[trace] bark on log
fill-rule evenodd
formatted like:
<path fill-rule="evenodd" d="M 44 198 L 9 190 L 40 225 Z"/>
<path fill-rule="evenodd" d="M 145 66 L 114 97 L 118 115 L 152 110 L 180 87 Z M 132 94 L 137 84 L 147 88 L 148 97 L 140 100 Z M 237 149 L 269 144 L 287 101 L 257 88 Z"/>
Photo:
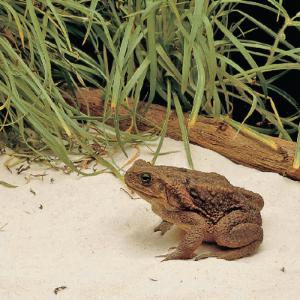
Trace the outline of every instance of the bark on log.
<path fill-rule="evenodd" d="M 216 118 L 211 118 L 199 116 L 195 126 L 189 130 L 189 138 L 190 142 L 215 151 L 224 156 L 237 163 L 264 171 L 275 172 L 295 180 L 300 180 L 300 169 L 295 169 L 292 167 L 295 151 L 296 143 L 276 138 L 272 138 L 278 147 L 276 150 L 241 132 L 238 135 L 236 129 Z M 93 116 L 101 116 L 103 112 L 103 95 L 101 91 L 96 89 L 79 89 L 76 94 L 77 101 L 80 105 L 81 112 L 88 113 Z M 143 114 L 143 119 L 138 120 L 138 129 L 144 131 L 153 128 L 153 124 L 160 127 L 163 122 L 166 114 L 166 109 L 162 106 L 153 104 L 146 113 Z M 175 112 L 173 111 L 170 117 L 168 125 L 167 136 L 176 140 L 181 140 L 181 134 L 177 117 Z M 122 130 L 127 130 L 131 122 L 125 109 L 121 109 L 120 114 L 123 120 L 119 123 Z M 67 102 L 72 104 L 71 97 L 66 97 Z M 143 111 L 143 104 L 139 108 L 139 112 Z"/>

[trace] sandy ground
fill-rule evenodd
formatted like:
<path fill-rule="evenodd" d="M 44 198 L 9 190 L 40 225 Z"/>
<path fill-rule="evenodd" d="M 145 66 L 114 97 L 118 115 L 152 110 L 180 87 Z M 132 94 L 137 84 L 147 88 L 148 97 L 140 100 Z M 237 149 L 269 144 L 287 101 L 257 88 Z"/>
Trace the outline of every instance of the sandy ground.
<path fill-rule="evenodd" d="M 105 174 L 93 177 L 68 176 L 55 171 L 47 170 L 44 179 L 34 178 L 27 184 L 24 176 L 41 173 L 37 166 L 18 175 L 9 173 L 2 165 L 0 171 L 0 179 L 20 186 L 14 190 L 0 186 L 0 300 L 43 300 L 60 299 L 64 300 L 139 299 L 170 299 L 174 300 L 195 299 L 300 299 L 300 184 L 272 173 L 264 173 L 238 165 L 211 151 L 195 146 L 191 146 L 196 169 L 207 171 L 215 171 L 226 176 L 233 184 L 253 190 L 261 194 L 265 200 L 265 206 L 262 212 L 265 238 L 258 253 L 251 257 L 230 262 L 213 258 L 197 261 L 176 261 L 160 262 L 161 259 L 154 256 L 166 253 L 168 248 L 177 244 L 180 236 L 179 230 L 173 229 L 164 236 L 153 232 L 154 226 L 158 224 L 159 218 L 151 212 L 149 205 L 143 200 L 130 198 L 128 194 L 122 190 L 123 184 L 110 174 Z M 182 143 L 166 139 L 163 151 L 179 151 L 159 157 L 158 163 L 187 167 Z M 152 155 L 145 147 L 141 152 L 141 157 L 149 160 Z M 57 291 L 57 287 L 67 287 Z M 126 159 L 121 157 L 120 162 Z"/>

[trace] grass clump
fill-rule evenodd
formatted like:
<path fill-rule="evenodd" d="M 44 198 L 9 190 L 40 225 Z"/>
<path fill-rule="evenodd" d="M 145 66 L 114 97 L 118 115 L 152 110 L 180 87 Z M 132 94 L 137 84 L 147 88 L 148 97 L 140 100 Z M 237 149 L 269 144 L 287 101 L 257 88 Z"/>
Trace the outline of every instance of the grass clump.
<path fill-rule="evenodd" d="M 271 0 L 267 2 L 238 0 L 184 1 L 167 0 L 153 1 L 102 1 L 48 0 L 0 1 L 0 129 L 7 145 L 14 144 L 14 138 L 20 141 L 19 148 L 28 156 L 48 160 L 56 156 L 72 170 L 80 171 L 70 158 L 70 154 L 83 154 L 92 157 L 118 174 L 117 168 L 103 159 L 103 153 L 110 155 L 119 146 L 125 153 L 127 145 L 148 140 L 148 136 L 123 132 L 119 128 L 119 110 L 128 96 L 134 99 L 134 108 L 142 98 L 151 103 L 158 98 L 165 100 L 169 110 L 173 106 L 180 117 L 183 111 L 190 111 L 188 128 L 193 127 L 199 113 L 211 116 L 232 116 L 234 107 L 247 104 L 249 110 L 240 126 L 247 122 L 255 114 L 264 122 L 269 124 L 268 128 L 251 125 L 252 130 L 278 136 L 288 140 L 299 130 L 299 103 L 275 84 L 287 70 L 299 69 L 300 49 L 293 46 L 285 37 L 285 31 L 291 27 L 299 27 L 299 15 L 289 16 L 281 1 Z M 105 90 L 105 114 L 97 119 L 84 115 L 78 109 L 67 104 L 62 96 L 65 86 L 74 90 L 78 87 L 91 86 Z M 249 8 L 261 9 L 283 24 L 278 32 L 274 31 L 248 12 Z M 279 101 L 292 107 L 295 111 L 287 116 L 280 116 L 277 109 Z M 271 39 L 270 43 L 255 40 L 251 34 L 256 31 L 265 33 Z M 187 153 L 190 158 L 186 128 L 180 119 Z M 155 156 L 158 154 L 167 126 L 166 121 L 162 129 L 162 138 Z M 299 149 L 298 145 L 294 166 L 299 166 Z M 112 118 L 115 126 L 104 125 L 107 118 Z M 133 127 L 136 119 L 136 109 L 131 112 L 133 119 Z M 104 152 L 95 151 L 95 145 L 100 145 Z"/>

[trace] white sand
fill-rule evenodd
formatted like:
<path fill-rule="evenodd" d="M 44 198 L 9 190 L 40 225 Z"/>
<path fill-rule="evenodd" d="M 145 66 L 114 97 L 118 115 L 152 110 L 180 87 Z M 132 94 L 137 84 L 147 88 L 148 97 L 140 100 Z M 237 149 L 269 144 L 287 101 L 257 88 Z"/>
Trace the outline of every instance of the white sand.
<path fill-rule="evenodd" d="M 187 299 L 300 299 L 300 184 L 272 173 L 265 173 L 237 165 L 213 152 L 196 146 L 191 146 L 196 169 L 207 171 L 215 171 L 226 176 L 234 184 L 258 192 L 264 197 L 265 206 L 262 212 L 264 232 L 264 241 L 258 253 L 251 257 L 230 262 L 213 258 L 199 261 L 175 261 L 161 262 L 157 255 L 166 253 L 168 248 L 177 244 L 180 232 L 174 228 L 164 236 L 152 231 L 160 219 L 151 212 L 149 205 L 143 200 L 132 200 L 121 188 L 122 184 L 110 174 L 82 178 L 75 175 L 69 176 L 53 171 L 46 170 L 48 175 L 42 180 L 34 178 L 27 185 L 23 177 L 31 173 L 37 174 L 41 171 L 30 169 L 20 175 L 12 175 L 2 166 L 0 170 L 0 179 L 20 186 L 14 190 L 0 186 L 0 227 L 6 224 L 0 232 L 0 300 L 40 300 L 61 299 L 65 300 L 164 299 L 180 300 Z M 158 163 L 186 167 L 187 165 L 181 142 L 166 139 L 163 151 L 179 150 L 179 152 L 159 157 Z M 66 285 L 67 288 L 54 295 L 54 288 Z M 150 159 L 150 154 L 146 148 L 140 157 Z M 55 178 L 54 182 L 50 184 L 50 178 Z M 36 195 L 31 194 L 30 189 L 35 191 Z M 43 210 L 38 207 L 43 204 Z"/>

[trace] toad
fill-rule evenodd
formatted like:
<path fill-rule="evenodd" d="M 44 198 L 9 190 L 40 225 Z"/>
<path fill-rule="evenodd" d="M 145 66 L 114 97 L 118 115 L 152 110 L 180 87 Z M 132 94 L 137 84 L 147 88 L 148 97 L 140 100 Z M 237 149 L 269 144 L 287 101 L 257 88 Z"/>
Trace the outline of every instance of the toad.
<path fill-rule="evenodd" d="M 185 232 L 184 237 L 174 251 L 163 256 L 164 260 L 183 259 L 189 259 L 193 258 L 196 260 L 211 256 L 228 260 L 233 260 L 251 255 L 257 250 L 263 239 L 262 221 L 260 212 L 264 204 L 262 197 L 258 194 L 240 187 L 235 187 L 223 176 L 216 173 L 210 173 L 169 166 L 154 166 L 143 160 L 139 159 L 129 168 L 124 177 L 126 185 L 151 204 L 153 212 L 162 218 L 162 222 L 153 230 L 165 234 L 174 224 Z M 196 249 L 204 242 L 212 242 L 218 245 L 218 250 L 195 254 Z"/>

